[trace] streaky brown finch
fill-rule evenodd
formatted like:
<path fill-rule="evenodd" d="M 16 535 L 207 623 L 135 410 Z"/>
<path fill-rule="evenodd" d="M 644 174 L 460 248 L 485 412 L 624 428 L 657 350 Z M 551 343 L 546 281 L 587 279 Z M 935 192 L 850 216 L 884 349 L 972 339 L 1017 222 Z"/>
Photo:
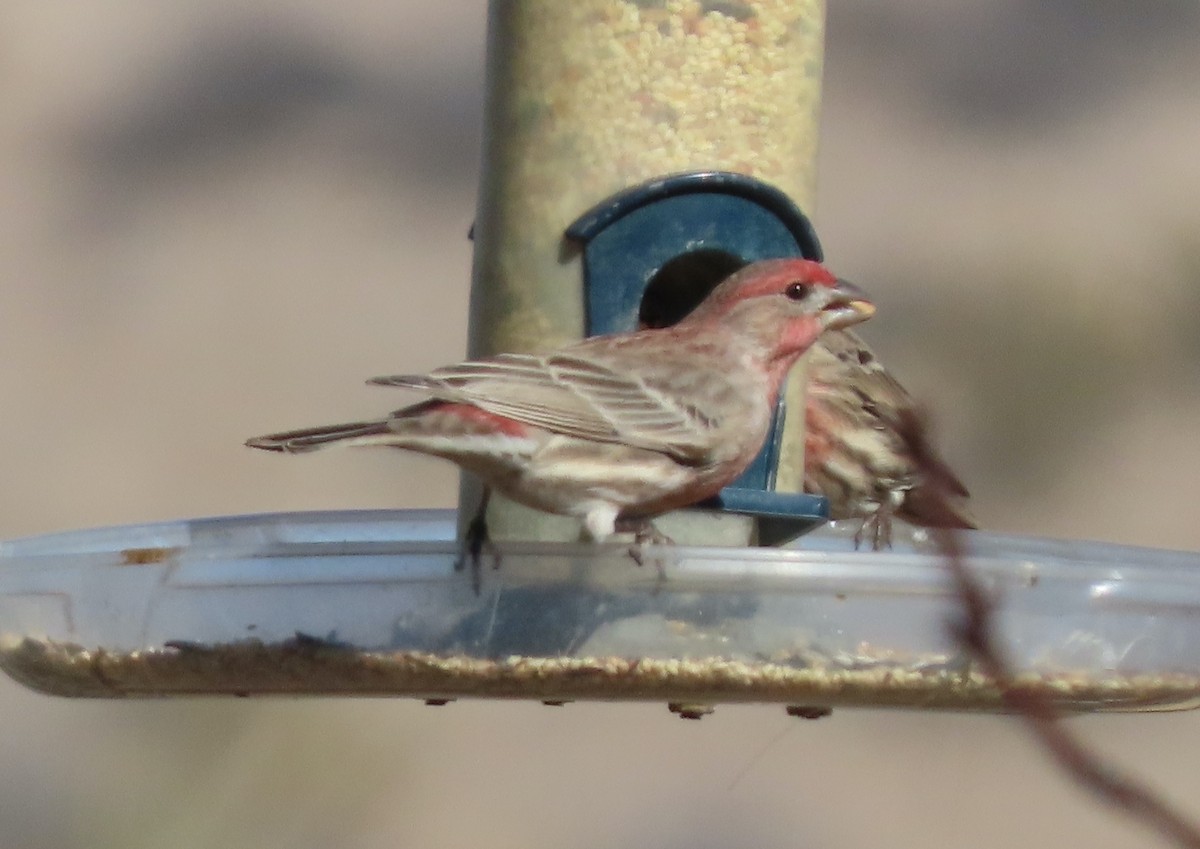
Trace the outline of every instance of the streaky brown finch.
<path fill-rule="evenodd" d="M 969 493 L 959 479 L 938 458 L 940 477 L 948 484 L 944 509 L 932 509 L 930 485 L 902 434 L 905 417 L 919 414 L 918 404 L 856 333 L 843 329 L 825 334 L 811 350 L 808 360 L 805 425 L 804 477 L 806 491 L 822 494 L 829 500 L 830 519 L 862 519 L 855 543 L 868 539 L 875 550 L 891 544 L 893 516 L 915 525 L 972 529 L 978 527 L 965 502 Z"/>
<path fill-rule="evenodd" d="M 505 354 L 437 369 L 426 374 L 376 378 L 369 383 L 424 391 L 430 399 L 374 420 L 272 434 L 247 440 L 250 447 L 280 452 L 303 452 L 336 445 L 403 448 L 451 460 L 515 501 L 539 510 L 579 518 L 590 538 L 602 541 L 618 530 L 637 532 L 639 540 L 653 539 L 652 517 L 710 498 L 745 471 L 765 441 L 781 387 L 791 366 L 825 333 L 869 319 L 875 310 L 867 296 L 814 261 L 778 258 L 748 265 L 715 287 L 694 311 L 672 326 L 589 338 L 545 354 Z"/>

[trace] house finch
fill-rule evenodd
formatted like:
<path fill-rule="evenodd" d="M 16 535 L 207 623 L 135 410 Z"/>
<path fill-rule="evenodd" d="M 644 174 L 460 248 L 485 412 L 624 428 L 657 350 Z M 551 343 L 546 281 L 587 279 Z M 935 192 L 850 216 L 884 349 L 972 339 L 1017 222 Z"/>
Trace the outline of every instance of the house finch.
<path fill-rule="evenodd" d="M 543 355 L 506 354 L 438 369 L 428 374 L 377 378 L 369 383 L 421 390 L 432 398 L 376 420 L 274 434 L 248 440 L 250 447 L 283 452 L 302 452 L 336 444 L 393 446 L 450 459 L 514 500 L 540 510 L 580 518 L 589 537 L 603 541 L 618 529 L 638 531 L 640 541 L 654 537 L 649 518 L 712 496 L 742 473 L 763 445 L 782 383 L 789 369 L 825 330 L 845 327 L 869 318 L 875 309 L 863 293 L 812 261 L 785 258 L 751 264 L 718 285 L 690 315 L 671 327 L 594 337 Z"/>
<path fill-rule="evenodd" d="M 892 516 L 923 526 L 977 527 L 964 502 L 969 493 L 943 463 L 939 475 L 947 484 L 949 514 L 932 508 L 926 472 L 921 471 L 902 435 L 904 416 L 918 413 L 915 400 L 885 369 L 862 340 L 850 330 L 835 329 L 822 335 L 808 354 L 804 490 L 828 498 L 831 519 L 860 519 L 863 523 L 856 535 L 856 545 L 868 536 L 875 550 L 890 544 Z M 667 328 L 690 313 L 718 280 L 744 266 L 742 259 L 722 251 L 701 249 L 685 254 L 664 266 L 648 286 L 639 315 L 640 328 Z"/>
<path fill-rule="evenodd" d="M 876 550 L 890 544 L 892 516 L 923 526 L 974 528 L 978 526 L 966 507 L 967 489 L 939 459 L 939 477 L 945 482 L 947 499 L 942 509 L 933 509 L 929 479 L 914 457 L 902 433 L 905 417 L 917 414 L 917 404 L 901 384 L 892 377 L 858 336 L 845 329 L 825 334 L 813 348 L 808 359 L 804 464 L 805 490 L 827 496 L 831 519 L 863 519 L 855 544 L 867 535 Z"/>

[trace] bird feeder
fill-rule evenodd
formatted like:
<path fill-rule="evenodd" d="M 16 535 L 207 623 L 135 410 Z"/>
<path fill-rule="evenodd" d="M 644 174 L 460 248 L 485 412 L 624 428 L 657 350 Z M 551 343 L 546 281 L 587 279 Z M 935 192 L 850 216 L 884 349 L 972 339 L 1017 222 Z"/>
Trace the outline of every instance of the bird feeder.
<path fill-rule="evenodd" d="M 441 704 L 457 698 L 519 698 L 555 703 L 581 699 L 668 702 L 681 716 L 699 716 L 718 703 L 781 703 L 797 716 L 817 717 L 836 705 L 1003 711 L 1001 690 L 971 660 L 945 627 L 961 604 L 936 553 L 917 533 L 883 554 L 855 551 L 852 530 L 828 526 L 803 538 L 803 549 L 674 548 L 662 575 L 633 566 L 620 546 L 536 543 L 506 545 L 503 568 L 486 572 L 480 593 L 453 566 L 457 552 L 452 511 L 369 512 L 231 517 L 71 532 L 0 543 L 0 668 L 31 688 L 55 695 L 112 698 L 196 695 L 403 695 Z M 997 624 L 1019 685 L 1040 692 L 1067 711 L 1159 710 L 1197 707 L 1200 694 L 1200 555 L 972 533 L 968 565 L 1001 599 Z"/>
<path fill-rule="evenodd" d="M 761 458 L 706 511 L 680 518 L 677 547 L 646 547 L 659 569 L 634 567 L 622 545 L 579 544 L 575 526 L 500 503 L 488 515 L 503 552 L 502 569 L 484 569 L 478 586 L 454 567 L 460 554 L 455 511 L 382 511 L 255 515 L 68 532 L 0 543 L 0 670 L 48 694 L 110 698 L 195 695 L 398 695 L 441 704 L 460 697 L 533 699 L 557 705 L 573 699 L 662 701 L 684 717 L 699 717 L 717 702 L 771 702 L 800 717 L 822 716 L 834 705 L 1003 711 L 1003 693 L 945 627 L 961 603 L 939 557 L 919 531 L 897 533 L 891 551 L 857 551 L 853 529 L 829 524 L 780 548 L 748 547 L 746 542 L 783 541 L 820 517 L 821 499 L 802 496 L 802 376 L 793 378 Z M 485 158 L 476 231 L 470 346 L 474 356 L 552 348 L 590 334 L 669 324 L 683 315 L 716 279 L 746 262 L 769 256 L 821 256 L 810 222 L 824 7 L 814 0 L 495 0 L 490 4 Z M 1064 711 L 1180 709 L 1200 705 L 1200 555 L 973 533 L 964 535 L 965 563 L 997 596 L 995 625 L 1020 687 L 1040 691 Z"/>

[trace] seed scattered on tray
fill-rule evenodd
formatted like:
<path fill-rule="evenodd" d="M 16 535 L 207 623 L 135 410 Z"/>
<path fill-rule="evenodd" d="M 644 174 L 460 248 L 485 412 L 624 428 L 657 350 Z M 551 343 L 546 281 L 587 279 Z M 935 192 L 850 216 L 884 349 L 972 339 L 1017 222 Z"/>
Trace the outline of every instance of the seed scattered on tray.
<path fill-rule="evenodd" d="M 361 651 L 339 644 L 299 638 L 269 644 L 255 639 L 209 645 L 190 642 L 168 647 L 124 652 L 41 639 L 0 637 L 0 668 L 25 685 L 50 694 L 85 697 L 125 697 L 203 694 L 270 695 L 326 694 L 407 696 L 439 703 L 458 697 L 521 699 L 548 702 L 579 700 L 676 702 L 689 714 L 704 706 L 723 703 L 779 703 L 787 705 L 899 707 L 983 711 L 1004 710 L 1001 696 L 993 681 L 966 665 L 948 662 L 946 657 L 842 656 L 822 660 L 810 652 L 760 662 L 722 658 L 667 659 L 614 657 L 533 657 L 518 655 L 495 659 L 405 651 Z M 1200 678 L 1188 675 L 1103 675 L 1066 672 L 1021 674 L 1016 685 L 1037 689 L 1066 711 L 1182 709 L 1200 705 Z M 817 708 L 798 708 L 796 715 L 818 715 Z"/>

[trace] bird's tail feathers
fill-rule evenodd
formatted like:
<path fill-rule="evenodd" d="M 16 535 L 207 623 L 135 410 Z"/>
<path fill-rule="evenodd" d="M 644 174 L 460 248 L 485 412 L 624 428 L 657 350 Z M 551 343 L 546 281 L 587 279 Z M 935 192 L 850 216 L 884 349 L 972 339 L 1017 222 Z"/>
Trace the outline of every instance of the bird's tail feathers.
<path fill-rule="evenodd" d="M 380 437 L 391 433 L 387 419 L 350 423 L 303 429 L 256 437 L 248 440 L 245 444 L 250 447 L 276 452 L 299 453 L 334 445 L 347 446 L 377 444 Z"/>
<path fill-rule="evenodd" d="M 428 390 L 438 385 L 437 381 L 432 380 L 426 375 L 393 375 L 372 378 L 366 381 L 368 385 L 372 385 L 421 390 Z"/>

